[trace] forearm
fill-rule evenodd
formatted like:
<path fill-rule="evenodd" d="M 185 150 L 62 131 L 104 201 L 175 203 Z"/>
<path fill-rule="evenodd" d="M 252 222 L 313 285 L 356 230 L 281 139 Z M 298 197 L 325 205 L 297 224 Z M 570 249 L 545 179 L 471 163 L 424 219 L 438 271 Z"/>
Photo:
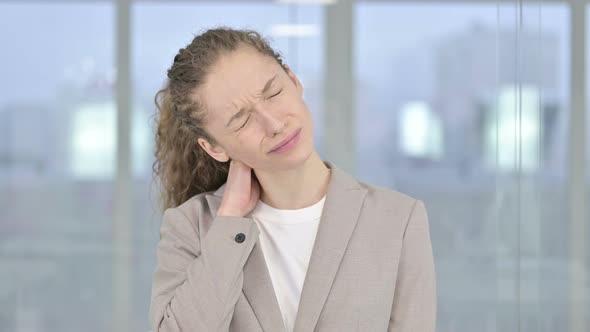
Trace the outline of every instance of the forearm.
<path fill-rule="evenodd" d="M 211 227 L 201 243 L 195 234 L 192 244 L 181 235 L 187 233 L 187 228 L 177 230 L 165 227 L 158 248 L 158 265 L 153 277 L 152 301 L 150 308 L 150 320 L 154 332 L 204 331 L 228 331 L 235 304 L 241 292 L 243 281 L 243 267 L 258 237 L 258 232 L 251 220 L 246 218 L 227 216 L 218 216 L 212 223 Z M 182 217 L 180 212 L 170 212 L 166 221 L 171 225 L 178 225 L 178 220 Z M 244 234 L 243 242 L 235 241 L 238 233 Z"/>

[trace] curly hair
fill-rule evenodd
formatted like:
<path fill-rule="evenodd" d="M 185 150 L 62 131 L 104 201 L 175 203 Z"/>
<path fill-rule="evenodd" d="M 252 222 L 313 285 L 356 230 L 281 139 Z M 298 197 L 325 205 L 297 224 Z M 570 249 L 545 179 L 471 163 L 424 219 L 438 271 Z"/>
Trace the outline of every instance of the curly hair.
<path fill-rule="evenodd" d="M 252 47 L 263 55 L 273 57 L 286 72 L 288 68 L 283 63 L 282 56 L 270 47 L 269 42 L 256 31 L 247 29 L 236 29 L 223 26 L 206 30 L 204 33 L 195 36 L 189 44 L 180 49 L 167 73 L 167 78 L 163 88 L 157 92 L 154 99 L 156 106 L 155 160 L 152 166 L 154 180 L 159 179 L 159 203 L 162 210 L 180 205 L 193 196 L 207 191 L 214 190 L 226 182 L 229 169 L 229 162 L 220 162 L 211 157 L 198 143 L 197 139 L 201 137 L 213 145 L 218 145 L 216 140 L 206 131 L 204 125 L 208 118 L 204 103 L 195 92 L 204 84 L 211 66 L 222 56 L 238 49 L 243 46 Z"/>

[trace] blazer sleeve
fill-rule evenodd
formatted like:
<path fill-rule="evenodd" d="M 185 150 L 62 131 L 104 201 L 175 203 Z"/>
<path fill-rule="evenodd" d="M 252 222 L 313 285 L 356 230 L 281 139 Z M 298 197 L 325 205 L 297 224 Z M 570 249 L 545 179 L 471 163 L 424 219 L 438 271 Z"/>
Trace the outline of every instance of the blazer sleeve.
<path fill-rule="evenodd" d="M 157 266 L 153 274 L 149 319 L 153 332 L 193 332 L 228 331 L 235 307 L 243 285 L 243 267 L 258 237 L 259 232 L 252 220 L 248 218 L 231 216 L 216 216 L 206 235 L 201 239 L 196 221 L 191 222 L 179 208 L 167 208 L 164 213 L 157 250 Z M 246 237 L 242 243 L 235 240 L 237 233 L 243 233 Z"/>
<path fill-rule="evenodd" d="M 388 332 L 434 332 L 436 324 L 437 304 L 435 269 L 427 213 L 423 201 L 417 200 L 414 205 L 404 232 L 402 248 L 395 288 L 393 305 L 388 328 Z"/>

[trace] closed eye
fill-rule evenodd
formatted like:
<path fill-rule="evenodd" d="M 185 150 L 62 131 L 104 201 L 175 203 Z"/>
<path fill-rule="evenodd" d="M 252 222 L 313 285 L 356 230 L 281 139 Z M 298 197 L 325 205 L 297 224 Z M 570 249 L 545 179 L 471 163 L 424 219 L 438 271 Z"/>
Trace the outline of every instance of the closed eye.
<path fill-rule="evenodd" d="M 244 127 L 247 123 L 250 117 L 249 115 L 248 117 L 242 126 L 237 129 L 238 130 L 239 130 Z"/>
<path fill-rule="evenodd" d="M 269 97 L 269 99 L 274 97 L 281 93 L 282 91 L 282 89 L 280 90 L 275 94 Z"/>
<path fill-rule="evenodd" d="M 250 117 L 251 116 L 249 116 L 241 127 L 239 127 L 236 131 L 241 129 L 242 128 L 247 124 Z M 274 97 L 278 95 L 282 92 L 282 89 L 280 90 L 276 93 L 273 95 L 269 97 L 269 99 Z"/>

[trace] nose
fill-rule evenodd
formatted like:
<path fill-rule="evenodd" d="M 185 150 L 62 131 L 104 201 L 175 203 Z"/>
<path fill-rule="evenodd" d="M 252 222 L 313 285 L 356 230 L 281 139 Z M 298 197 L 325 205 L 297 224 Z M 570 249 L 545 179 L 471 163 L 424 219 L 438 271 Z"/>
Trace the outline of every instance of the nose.
<path fill-rule="evenodd" d="M 285 128 L 286 124 L 282 119 L 283 116 L 280 111 L 278 111 L 269 107 L 263 108 L 265 107 L 256 107 L 256 115 L 258 115 L 265 130 L 268 136 L 273 136 L 277 133 L 279 133 Z"/>

